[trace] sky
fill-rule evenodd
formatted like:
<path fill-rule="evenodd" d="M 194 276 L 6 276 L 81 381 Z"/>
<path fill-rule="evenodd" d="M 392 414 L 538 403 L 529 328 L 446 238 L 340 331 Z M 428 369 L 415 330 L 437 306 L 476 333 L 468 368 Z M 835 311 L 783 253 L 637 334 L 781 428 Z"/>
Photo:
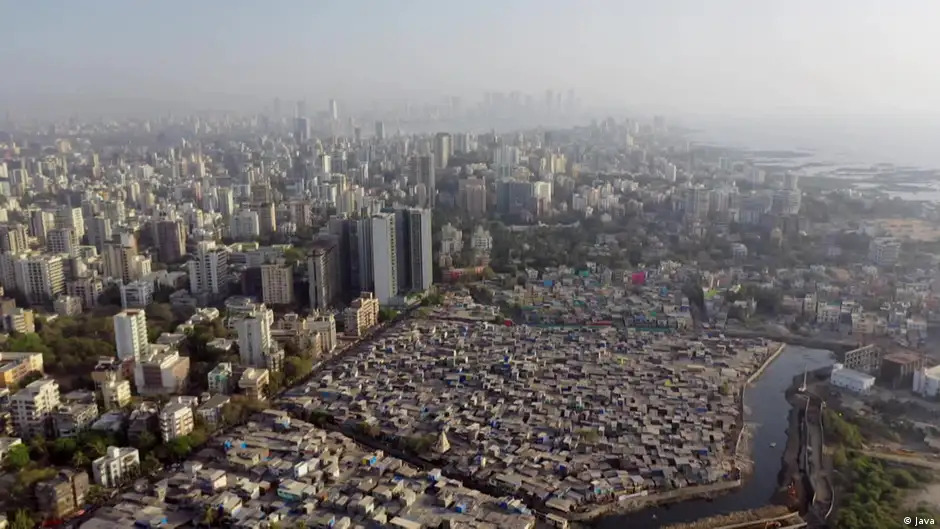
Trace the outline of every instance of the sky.
<path fill-rule="evenodd" d="M 751 115 L 799 113 L 856 114 L 928 113 L 940 108 L 940 35 L 934 24 L 940 17 L 940 2 L 933 0 L 479 0 L 459 2 L 447 0 L 162 0 L 156 3 L 119 0 L 0 0 L 5 25 L 0 55 L 0 112 L 92 108 L 165 102 L 200 107 L 226 105 L 261 106 L 280 96 L 286 102 L 304 98 L 312 110 L 325 110 L 328 98 L 336 98 L 348 107 L 367 107 L 375 101 L 436 102 L 451 94 L 478 101 L 484 91 L 520 91 L 540 97 L 546 89 L 575 90 L 585 104 L 657 112 Z"/>

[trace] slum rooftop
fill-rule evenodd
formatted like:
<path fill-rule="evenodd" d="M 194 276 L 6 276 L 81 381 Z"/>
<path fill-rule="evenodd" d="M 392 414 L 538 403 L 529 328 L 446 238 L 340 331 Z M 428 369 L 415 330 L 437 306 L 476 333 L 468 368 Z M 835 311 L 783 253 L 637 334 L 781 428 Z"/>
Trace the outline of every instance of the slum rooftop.
<path fill-rule="evenodd" d="M 347 428 L 374 436 L 440 463 L 444 468 L 504 492 L 540 502 L 551 500 L 563 511 L 609 500 L 617 495 L 720 481 L 734 474 L 734 459 L 729 453 L 740 424 L 740 409 L 733 391 L 778 345 L 758 339 L 698 338 L 671 333 L 626 332 L 612 327 L 565 329 L 507 325 L 447 318 L 447 308 L 435 310 L 430 317 L 404 321 L 347 355 L 336 365 L 289 394 L 288 404 L 311 411 L 326 412 Z M 477 309 L 469 298 L 450 299 L 455 314 Z"/>

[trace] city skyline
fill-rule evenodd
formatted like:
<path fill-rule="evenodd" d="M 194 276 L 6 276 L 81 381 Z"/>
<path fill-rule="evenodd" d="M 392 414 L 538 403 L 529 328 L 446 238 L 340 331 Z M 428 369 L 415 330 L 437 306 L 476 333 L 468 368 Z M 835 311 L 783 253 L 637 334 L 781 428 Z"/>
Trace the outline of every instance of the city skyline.
<path fill-rule="evenodd" d="M 0 93 L 2 111 L 24 117 L 40 113 L 131 112 L 197 109 L 260 110 L 278 96 L 284 101 L 307 100 L 309 111 L 346 114 L 379 106 L 435 103 L 454 95 L 473 102 L 485 92 L 528 93 L 575 90 L 589 106 L 672 113 L 766 113 L 827 111 L 831 113 L 916 113 L 935 109 L 940 81 L 923 50 L 934 48 L 928 22 L 940 7 L 925 2 L 833 1 L 823 5 L 802 1 L 771 5 L 731 0 L 710 3 L 706 10 L 696 3 L 680 1 L 650 5 L 636 2 L 485 2 L 458 10 L 425 1 L 396 5 L 359 1 L 337 4 L 312 4 L 282 1 L 273 9 L 245 2 L 144 6 L 101 0 L 97 9 L 67 5 L 11 5 L 7 14 L 14 23 L 0 65 L 8 74 Z"/>

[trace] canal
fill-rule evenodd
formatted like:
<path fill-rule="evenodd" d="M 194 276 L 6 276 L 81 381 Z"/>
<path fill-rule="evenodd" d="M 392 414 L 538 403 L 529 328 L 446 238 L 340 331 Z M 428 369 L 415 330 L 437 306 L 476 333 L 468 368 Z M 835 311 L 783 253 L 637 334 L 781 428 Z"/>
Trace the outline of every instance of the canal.
<path fill-rule="evenodd" d="M 746 418 L 751 434 L 750 444 L 754 463 L 753 471 L 740 489 L 710 501 L 696 500 L 660 507 L 654 507 L 633 513 L 606 517 L 596 522 L 596 527 L 603 529 L 654 529 L 665 525 L 692 521 L 701 518 L 765 506 L 778 488 L 777 478 L 782 466 L 782 458 L 787 439 L 788 415 L 791 408 L 784 395 L 795 375 L 830 365 L 836 360 L 830 351 L 788 345 L 784 351 L 747 390 L 744 403 L 749 414 Z"/>

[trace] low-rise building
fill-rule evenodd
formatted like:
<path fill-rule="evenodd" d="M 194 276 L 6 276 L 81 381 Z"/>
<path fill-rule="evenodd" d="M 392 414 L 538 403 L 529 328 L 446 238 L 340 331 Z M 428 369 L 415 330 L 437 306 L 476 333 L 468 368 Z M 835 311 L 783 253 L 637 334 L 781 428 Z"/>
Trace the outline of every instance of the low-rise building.
<path fill-rule="evenodd" d="M 55 478 L 41 482 L 36 485 L 35 493 L 38 505 L 41 511 L 53 518 L 61 519 L 75 512 L 85 505 L 85 499 L 89 486 L 89 479 L 87 473 L 68 469 L 69 470 L 61 470 Z"/>
<path fill-rule="evenodd" d="M 366 331 L 378 323 L 379 307 L 378 301 L 371 292 L 362 292 L 360 297 L 352 301 L 349 307 L 344 311 L 345 323 L 345 331 L 347 335 L 354 336 L 360 336 L 364 335 Z"/>
<path fill-rule="evenodd" d="M 260 368 L 254 368 L 250 367 L 245 369 L 239 381 L 239 388 L 242 393 L 252 398 L 260 400 L 266 398 L 266 389 L 269 383 L 269 373 L 268 369 Z"/>
<path fill-rule="evenodd" d="M 929 368 L 923 367 L 914 373 L 913 380 L 913 392 L 927 398 L 933 398 L 940 397 L 940 365 Z"/>
<path fill-rule="evenodd" d="M 93 402 L 86 403 L 72 402 L 74 403 L 61 404 L 53 411 L 52 415 L 53 430 L 56 436 L 64 438 L 75 437 L 92 426 L 99 414 L 97 404 Z"/>
<path fill-rule="evenodd" d="M 121 447 L 109 446 L 105 455 L 92 461 L 93 479 L 96 484 L 110 488 L 120 486 L 133 476 L 139 468 L 140 462 L 139 451 L 132 447 Z"/>
<path fill-rule="evenodd" d="M 867 393 L 874 385 L 875 381 L 875 377 L 855 370 L 846 368 L 841 363 L 837 363 L 833 365 L 830 377 L 830 384 L 836 387 L 848 390 L 857 393 Z"/>
<path fill-rule="evenodd" d="M 207 424 L 214 427 L 222 423 L 222 412 L 224 408 L 232 399 L 226 395 L 214 395 L 201 404 L 196 410 L 196 414 Z"/>
<path fill-rule="evenodd" d="M 220 363 L 208 373 L 208 389 L 211 394 L 220 394 L 224 395 L 231 392 L 234 386 L 233 364 L 227 362 Z"/>
<path fill-rule="evenodd" d="M 194 427 L 194 414 L 191 406 L 178 402 L 174 402 L 166 405 L 160 413 L 159 418 L 160 431 L 163 442 L 168 442 L 179 437 L 187 435 L 193 431 Z"/>
<path fill-rule="evenodd" d="M 82 299 L 76 296 L 60 295 L 53 303 L 55 313 L 60 316 L 65 317 L 76 316 L 82 314 Z"/>
<path fill-rule="evenodd" d="M 146 280 L 136 280 L 120 286 L 120 291 L 122 308 L 126 309 L 137 308 L 145 308 L 152 303 L 155 290 L 153 282 Z"/>
<path fill-rule="evenodd" d="M 32 373 L 36 373 L 43 374 L 43 360 L 42 353 L 34 352 L 0 352 L 0 387 L 9 387 L 17 384 L 27 376 Z"/>
<path fill-rule="evenodd" d="M 138 360 L 134 368 L 134 375 L 137 392 L 142 395 L 165 395 L 181 393 L 186 384 L 190 365 L 189 357 L 181 356 L 177 351 L 169 350 L 147 352 Z"/>

